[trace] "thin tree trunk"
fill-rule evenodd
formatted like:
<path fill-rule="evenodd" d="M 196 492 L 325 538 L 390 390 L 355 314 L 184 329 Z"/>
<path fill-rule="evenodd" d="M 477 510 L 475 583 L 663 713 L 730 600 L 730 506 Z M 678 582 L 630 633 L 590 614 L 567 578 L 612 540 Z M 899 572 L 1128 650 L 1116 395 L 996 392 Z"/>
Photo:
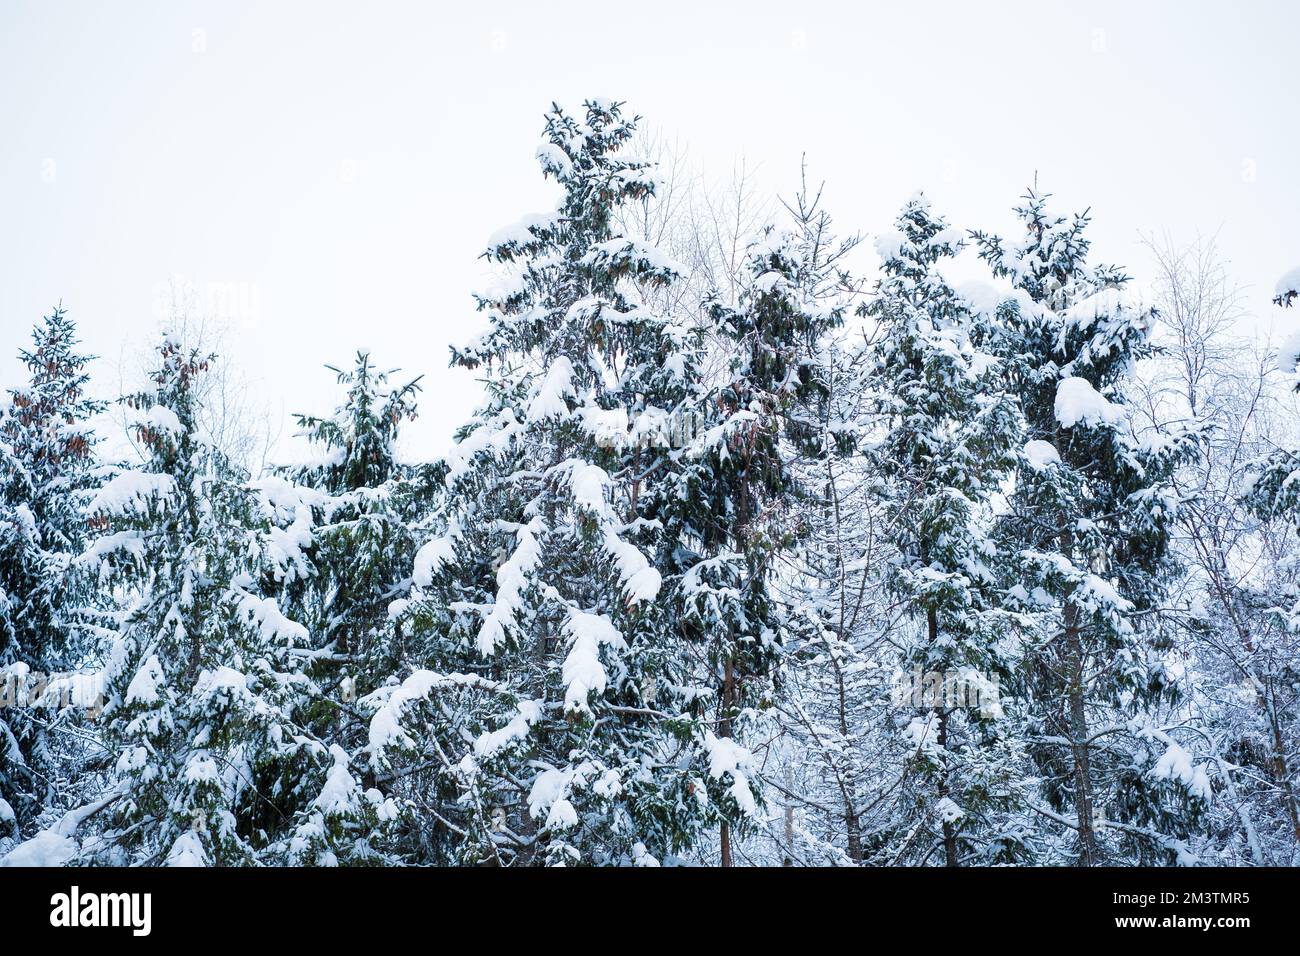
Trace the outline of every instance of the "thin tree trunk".
<path fill-rule="evenodd" d="M 735 669 L 733 656 L 728 654 L 724 667 L 724 674 L 722 704 L 722 712 L 719 722 L 719 737 L 730 738 L 732 734 L 732 725 L 731 716 L 735 698 Z M 729 822 L 724 819 L 720 826 L 720 866 L 725 867 L 732 867 L 731 835 Z"/>
<path fill-rule="evenodd" d="M 945 853 L 945 865 L 949 867 L 959 867 L 958 848 L 956 830 L 952 822 L 945 820 L 942 827 L 944 849 Z M 946 755 L 947 749 L 947 729 L 948 715 L 942 709 L 939 713 L 939 726 L 937 739 L 942 752 Z M 947 797 L 949 792 L 947 780 L 947 772 L 945 767 L 941 774 L 939 789 L 941 799 Z"/>
<path fill-rule="evenodd" d="M 1297 841 L 1300 842 L 1300 816 L 1297 809 L 1297 804 L 1289 777 L 1289 770 L 1285 755 L 1285 747 L 1275 705 L 1270 701 L 1266 706 L 1272 736 L 1275 775 L 1282 790 L 1293 833 Z"/>
<path fill-rule="evenodd" d="M 938 727 L 937 740 L 945 763 L 940 772 L 938 791 L 941 800 L 949 796 L 948 773 L 946 764 L 948 749 L 948 715 L 941 699 L 938 703 Z M 960 865 L 958 855 L 957 832 L 952 822 L 944 820 L 942 828 L 946 867 L 956 867 Z M 928 609 L 926 613 L 928 641 L 932 645 L 936 644 L 939 636 L 937 613 L 932 609 Z"/>
<path fill-rule="evenodd" d="M 787 799 L 784 808 L 784 835 L 786 847 L 786 852 L 783 865 L 792 867 L 794 858 L 794 804 Z M 787 772 L 786 779 L 787 789 L 793 791 L 794 787 L 793 781 Z"/>
<path fill-rule="evenodd" d="M 851 861 L 857 865 L 863 862 L 863 853 L 858 812 L 853 802 L 853 791 L 842 778 L 841 791 L 844 802 L 844 815 L 848 853 Z M 839 728 L 842 740 L 848 741 L 849 729 L 847 714 L 847 693 L 842 671 L 837 662 L 833 662 L 835 667 L 839 704 Z"/>
<path fill-rule="evenodd" d="M 1080 866 L 1094 866 L 1098 861 L 1098 852 L 1093 823 L 1093 806 L 1087 719 L 1085 705 L 1085 657 L 1079 625 L 1079 609 L 1072 600 L 1067 601 L 1064 612 L 1065 633 L 1064 638 L 1067 655 L 1068 681 L 1067 689 L 1070 736 L 1074 767 L 1074 783 L 1077 827 L 1080 843 Z"/>

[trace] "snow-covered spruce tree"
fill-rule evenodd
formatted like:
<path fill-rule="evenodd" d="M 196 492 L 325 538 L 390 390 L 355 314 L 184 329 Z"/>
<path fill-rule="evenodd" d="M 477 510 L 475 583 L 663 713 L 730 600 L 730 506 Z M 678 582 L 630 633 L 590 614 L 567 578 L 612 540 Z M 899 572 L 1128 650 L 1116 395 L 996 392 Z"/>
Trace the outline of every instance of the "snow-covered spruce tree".
<path fill-rule="evenodd" d="M 679 479 L 681 500 L 692 503 L 682 516 L 699 560 L 685 580 L 696 627 L 707 643 L 710 684 L 715 688 L 718 737 L 728 742 L 772 704 L 776 671 L 789 621 L 789 606 L 775 594 L 778 555 L 795 544 L 803 528 L 795 501 L 804 494 L 793 464 L 801 456 L 815 461 L 829 453 L 825 423 L 832 393 L 819 357 L 830 333 L 844 322 L 846 298 L 829 294 L 828 286 L 844 277 L 836 272 L 840 257 L 829 247 L 828 222 L 815 214 L 815 202 L 805 195 L 809 220 L 791 229 L 770 228 L 748 251 L 746 284 L 734 309 L 716 301 L 711 310 L 716 332 L 732 356 L 729 370 L 704 417 L 706 429 L 692 450 L 690 466 Z M 732 865 L 731 821 L 724 819 L 718 838 L 722 866 Z M 830 436 L 839 451 L 850 435 Z"/>
<path fill-rule="evenodd" d="M 33 347 L 18 354 L 30 373 L 27 385 L 10 389 L 8 406 L 0 417 L 0 611 L 0 690 L 21 698 L 0 709 L 0 838 L 28 833 L 43 810 L 59 804 L 59 783 L 66 769 L 58 765 L 49 724 L 71 717 L 52 706 L 28 707 L 55 702 L 28 700 L 38 680 L 81 664 L 86 649 L 74 613 L 85 597 L 86 582 L 76 574 L 70 560 L 82 551 L 86 526 L 78 497 L 88 485 L 95 441 L 89 419 L 102 410 L 102 404 L 86 397 L 88 357 L 77 352 L 76 325 L 59 306 L 33 330 Z"/>
<path fill-rule="evenodd" d="M 837 238 L 819 189 L 809 188 L 805 172 L 799 192 L 784 207 L 791 236 L 785 245 L 797 263 L 792 270 L 797 287 L 791 291 L 805 311 L 832 319 L 802 359 L 820 387 L 802 389 L 803 397 L 789 401 L 782 415 L 799 423 L 801 441 L 784 445 L 789 502 L 780 519 L 798 539 L 782 555 L 768 585 L 779 600 L 782 643 L 770 707 L 750 733 L 770 741 L 763 753 L 765 791 L 781 812 L 768 814 L 768 825 L 747 834 L 738 847 L 748 861 L 795 864 L 863 862 L 862 815 L 870 800 L 873 709 L 888 704 L 879 692 L 885 683 L 866 660 L 877 613 L 878 588 L 863 586 L 875 562 L 862 560 L 872 550 L 871 507 L 858 442 L 869 428 L 870 411 L 865 402 L 866 352 L 854 331 L 839 325 L 859 287 L 846 268 L 859 237 Z M 744 339 L 732 335 L 726 354 L 743 352 Z"/>
<path fill-rule="evenodd" d="M 995 549 L 987 537 L 993 499 L 1014 466 L 1022 425 L 1015 399 L 1005 391 L 999 364 L 988 352 L 993 334 L 985 316 L 973 313 L 942 276 L 942 265 L 963 247 L 962 233 L 931 212 L 929 202 L 920 194 L 907 202 L 892 228 L 877 240 L 884 276 L 864 312 L 878 323 L 873 388 L 886 429 L 867 451 L 881 480 L 896 557 L 888 583 L 920 626 L 902 661 L 914 687 L 904 706 L 913 708 L 905 732 L 909 745 L 903 798 L 913 805 L 899 821 L 918 861 L 931 857 L 940 845 L 945 864 L 1013 862 L 1018 856 L 1018 842 L 1007 839 L 1006 815 L 1018 801 L 1013 782 L 1014 748 L 1007 742 L 998 688 L 1009 673 L 1005 620 L 998 608 Z"/>
<path fill-rule="evenodd" d="M 264 590 L 277 594 L 281 610 L 306 628 L 311 638 L 301 660 L 309 689 L 293 716 L 331 751 L 331 777 L 359 775 L 368 791 L 376 781 L 362 752 L 368 742 L 369 716 L 359 711 L 357 699 L 373 692 L 401 667 L 401 634 L 390 621 L 389 607 L 408 587 L 418 528 L 427 506 L 429 483 L 421 469 L 398 464 L 395 445 L 401 422 L 415 418 L 418 379 L 395 387 L 388 382 L 394 371 L 377 369 L 363 350 L 349 370 L 331 368 L 346 391 L 345 401 L 328 417 L 298 415 L 297 423 L 317 454 L 315 460 L 253 482 L 266 521 L 270 556 Z M 323 813 L 317 788 L 300 786 L 301 767 L 287 763 L 265 767 L 276 777 L 261 784 L 283 814 L 292 809 L 298 819 L 277 848 L 292 863 L 311 863 L 327 856 L 331 861 L 377 863 L 391 847 L 357 831 L 358 814 Z M 439 782 L 433 777 L 406 781 L 417 788 L 410 796 L 427 798 Z M 414 851 L 423 863 L 447 858 L 425 847 Z M 391 819 L 393 805 L 372 801 Z"/>
<path fill-rule="evenodd" d="M 673 280 L 676 269 L 654 249 L 614 233 L 614 209 L 654 189 L 648 164 L 619 155 L 635 128 L 615 102 L 588 101 L 580 118 L 553 107 L 538 154 L 544 174 L 564 190 L 558 208 L 493 236 L 487 258 L 514 267 L 509 287 L 479 299 L 490 328 L 470 346 L 453 351 L 453 363 L 483 371 L 488 398 L 445 460 L 445 529 L 415 556 L 412 598 L 397 618 L 426 664 L 365 699 L 375 709 L 370 751 L 380 773 L 431 762 L 462 792 L 458 804 L 433 810 L 436 823 L 458 836 L 460 860 L 501 864 L 652 863 L 691 847 L 702 825 L 752 804 L 743 752 L 704 727 L 687 638 L 702 632 L 669 576 L 664 518 L 650 516 L 658 486 L 681 466 L 667 434 L 690 395 L 691 361 L 686 333 L 642 306 L 640 290 Z"/>
<path fill-rule="evenodd" d="M 1029 751 L 1042 777 L 1047 806 L 1033 805 L 1043 820 L 1069 828 L 1048 841 L 1045 860 L 1072 858 L 1084 866 L 1128 856 L 1144 862 L 1188 862 L 1186 843 L 1211 795 L 1206 771 L 1189 757 L 1190 739 L 1179 740 L 1159 724 L 1160 706 L 1176 702 L 1179 692 L 1170 667 L 1170 632 L 1161 619 L 1161 598 L 1174 571 L 1169 532 L 1179 504 L 1172 478 L 1178 463 L 1196 450 L 1194 434 L 1135 433 L 1125 401 L 1134 362 L 1148 353 L 1152 311 L 1123 294 L 1126 277 L 1113 267 L 1088 267 L 1087 213 L 1067 218 L 1050 215 L 1044 197 L 1030 191 L 1016 211 L 1026 231 L 1017 243 L 977 233 L 981 255 L 1017 292 L 999 311 L 1006 321 L 1004 359 L 1026 421 L 1027 437 L 1008 510 L 999 525 L 999 547 L 1013 557 L 1008 602 L 1042 620 L 1041 639 L 1026 652 L 1011 689 L 1032 710 Z"/>
<path fill-rule="evenodd" d="M 332 369 L 346 390 L 346 401 L 328 418 L 299 414 L 298 427 L 320 453 L 319 459 L 292 471 L 293 484 L 321 494 L 307 496 L 318 517 L 309 525 L 311 547 L 306 553 L 312 573 L 297 577 L 303 589 L 290 606 L 302 608 L 297 617 L 311 630 L 319 662 L 344 699 L 367 693 L 396 669 L 398 652 L 388 614 L 389 604 L 405 593 L 416 548 L 415 536 L 428 496 L 428 484 L 415 469 L 398 463 L 395 446 L 401 422 L 415 418 L 418 379 L 393 387 L 388 378 L 397 370 L 376 370 L 367 352 L 359 352 L 352 370 Z M 291 536 L 313 516 L 297 510 Z M 289 552 L 296 559 L 304 552 L 300 550 Z"/>
<path fill-rule="evenodd" d="M 98 490 L 86 513 L 107 532 L 92 543 L 83 560 L 99 565 L 101 585 L 125 599 L 105 668 L 104 739 L 117 758 L 109 787 L 94 815 L 94 831 L 79 844 L 64 845 L 66 858 L 123 864 L 226 865 L 256 862 L 266 835 L 259 822 L 274 800 L 257 789 L 266 762 L 280 763 L 299 755 L 306 772 L 331 756 L 292 721 L 291 711 L 305 679 L 292 671 L 294 650 L 304 648 L 308 634 L 255 589 L 266 552 L 245 477 L 210 447 L 196 426 L 195 379 L 204 373 L 210 359 L 166 337 L 160 347 L 151 390 L 124 399 L 137 417 L 137 437 L 145 459 L 139 468 L 121 470 Z M 333 780 L 321 795 L 332 811 L 360 793 Z"/>

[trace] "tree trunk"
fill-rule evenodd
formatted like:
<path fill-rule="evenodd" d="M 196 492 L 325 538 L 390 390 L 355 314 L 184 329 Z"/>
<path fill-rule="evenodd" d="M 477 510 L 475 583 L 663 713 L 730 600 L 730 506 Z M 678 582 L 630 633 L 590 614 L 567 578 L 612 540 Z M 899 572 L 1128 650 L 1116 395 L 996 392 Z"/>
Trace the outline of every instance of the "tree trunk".
<path fill-rule="evenodd" d="M 946 761 L 948 750 L 948 738 L 947 734 L 948 714 L 943 705 L 945 701 L 941 700 L 937 702 L 938 722 L 938 731 L 937 738 L 940 750 L 946 763 L 940 772 L 938 791 L 941 800 L 947 798 L 949 794 L 948 775 Z M 957 836 L 956 829 L 950 821 L 944 821 L 942 828 L 946 867 L 959 867 Z M 933 609 L 928 609 L 926 613 L 928 641 L 932 645 L 936 644 L 939 636 L 937 614 Z"/>
<path fill-rule="evenodd" d="M 784 808 L 784 833 L 786 845 L 786 854 L 782 865 L 789 866 L 793 866 L 794 824 L 794 810 L 792 804 L 787 802 Z"/>
<path fill-rule="evenodd" d="M 945 820 L 942 827 L 945 858 L 945 865 L 949 867 L 959 867 L 958 849 L 956 829 L 952 823 Z M 946 755 L 947 751 L 947 712 L 940 710 L 939 715 L 938 741 L 942 752 Z M 949 792 L 946 768 L 940 777 L 939 791 L 941 798 L 946 798 Z"/>
<path fill-rule="evenodd" d="M 724 674 L 722 704 L 722 711 L 719 722 L 719 737 L 730 738 L 733 731 L 731 717 L 735 699 L 735 667 L 733 658 L 729 653 L 724 666 Z M 720 826 L 720 866 L 725 867 L 732 867 L 731 835 L 729 822 L 724 819 Z"/>
<path fill-rule="evenodd" d="M 1274 771 L 1283 794 L 1284 802 L 1287 809 L 1293 833 L 1297 841 L 1300 842 L 1300 814 L 1297 809 L 1297 804 L 1291 784 L 1285 753 L 1285 746 L 1280 725 L 1277 717 L 1276 706 L 1271 702 L 1267 702 L 1266 708 L 1272 736 L 1274 765 Z"/>
<path fill-rule="evenodd" d="M 1067 601 L 1064 611 L 1065 634 L 1064 638 L 1067 655 L 1068 681 L 1067 685 L 1069 729 L 1074 767 L 1074 781 L 1077 827 L 1080 843 L 1080 866 L 1094 866 L 1098 861 L 1096 837 L 1093 827 L 1093 810 L 1087 722 L 1084 691 L 1085 679 L 1085 655 L 1079 627 L 1079 609 L 1073 601 Z"/>

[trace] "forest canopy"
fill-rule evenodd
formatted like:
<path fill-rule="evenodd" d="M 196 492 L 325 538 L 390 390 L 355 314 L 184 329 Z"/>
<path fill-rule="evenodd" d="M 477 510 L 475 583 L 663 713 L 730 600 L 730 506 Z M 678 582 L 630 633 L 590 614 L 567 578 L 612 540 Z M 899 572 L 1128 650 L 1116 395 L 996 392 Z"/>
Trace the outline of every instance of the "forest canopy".
<path fill-rule="evenodd" d="M 764 200 L 743 183 L 699 196 L 622 102 L 592 100 L 547 112 L 535 160 L 560 201 L 495 232 L 483 254 L 499 281 L 473 298 L 486 331 L 451 350 L 450 363 L 476 376 L 484 399 L 441 458 L 411 461 L 396 450 L 402 429 L 436 393 L 418 356 L 355 355 L 331 369 L 338 404 L 294 419 L 313 454 L 294 465 L 258 462 L 247 410 L 220 383 L 225 361 L 185 322 L 162 331 L 143 380 L 113 402 L 98 401 L 75 322 L 94 302 L 36 321 L 0 416 L 0 865 L 817 865 L 884 866 L 1294 865 L 1300 861 L 1300 448 L 1294 399 L 1300 337 L 1273 348 L 1240 332 L 1246 298 L 1211 240 L 1149 243 L 1157 271 L 1138 282 L 1090 246 L 1090 212 L 1063 210 L 1037 184 L 1007 201 L 1018 223 L 1009 235 L 950 221 L 919 192 L 868 242 L 834 219 L 807 168 L 797 194 Z M 1281 278 L 1266 309 L 1286 310 L 1300 293 L 1300 268 Z M 954 279 L 959 256 L 980 262 L 983 280 Z"/>

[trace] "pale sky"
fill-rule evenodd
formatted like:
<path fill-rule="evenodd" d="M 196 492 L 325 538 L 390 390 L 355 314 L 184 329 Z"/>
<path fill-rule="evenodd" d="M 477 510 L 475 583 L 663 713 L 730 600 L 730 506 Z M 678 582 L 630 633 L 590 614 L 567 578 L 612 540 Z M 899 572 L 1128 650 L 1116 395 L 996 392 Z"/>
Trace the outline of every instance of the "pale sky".
<path fill-rule="evenodd" d="M 348 363 L 357 346 L 369 347 L 378 363 L 426 375 L 422 417 L 408 429 L 408 454 L 436 453 L 479 399 L 470 375 L 447 369 L 447 347 L 482 325 L 469 293 L 485 283 L 482 245 L 496 228 L 548 205 L 552 193 L 532 157 L 550 101 L 574 106 L 589 95 L 624 99 L 647 123 L 688 144 L 694 161 L 720 176 L 742 155 L 774 189 L 788 187 L 805 152 L 843 231 L 885 230 L 905 197 L 922 188 L 954 226 L 1009 230 L 1012 205 L 1035 174 L 1063 211 L 1092 206 L 1095 256 L 1150 276 L 1139 233 L 1168 231 L 1177 240 L 1216 232 L 1262 330 L 1300 320 L 1269 306 L 1274 281 L 1300 260 L 1300 6 L 1293 2 L 1011 3 L 483 3 L 455 13 L 429 2 L 0 2 L 0 385 L 13 383 L 30 326 L 60 298 L 79 323 L 103 395 L 117 388 L 117 361 L 154 341 L 156 291 L 174 275 L 211 290 L 212 307 L 235 312 L 233 356 L 273 413 L 328 410 L 337 396 L 323 364 Z"/>

